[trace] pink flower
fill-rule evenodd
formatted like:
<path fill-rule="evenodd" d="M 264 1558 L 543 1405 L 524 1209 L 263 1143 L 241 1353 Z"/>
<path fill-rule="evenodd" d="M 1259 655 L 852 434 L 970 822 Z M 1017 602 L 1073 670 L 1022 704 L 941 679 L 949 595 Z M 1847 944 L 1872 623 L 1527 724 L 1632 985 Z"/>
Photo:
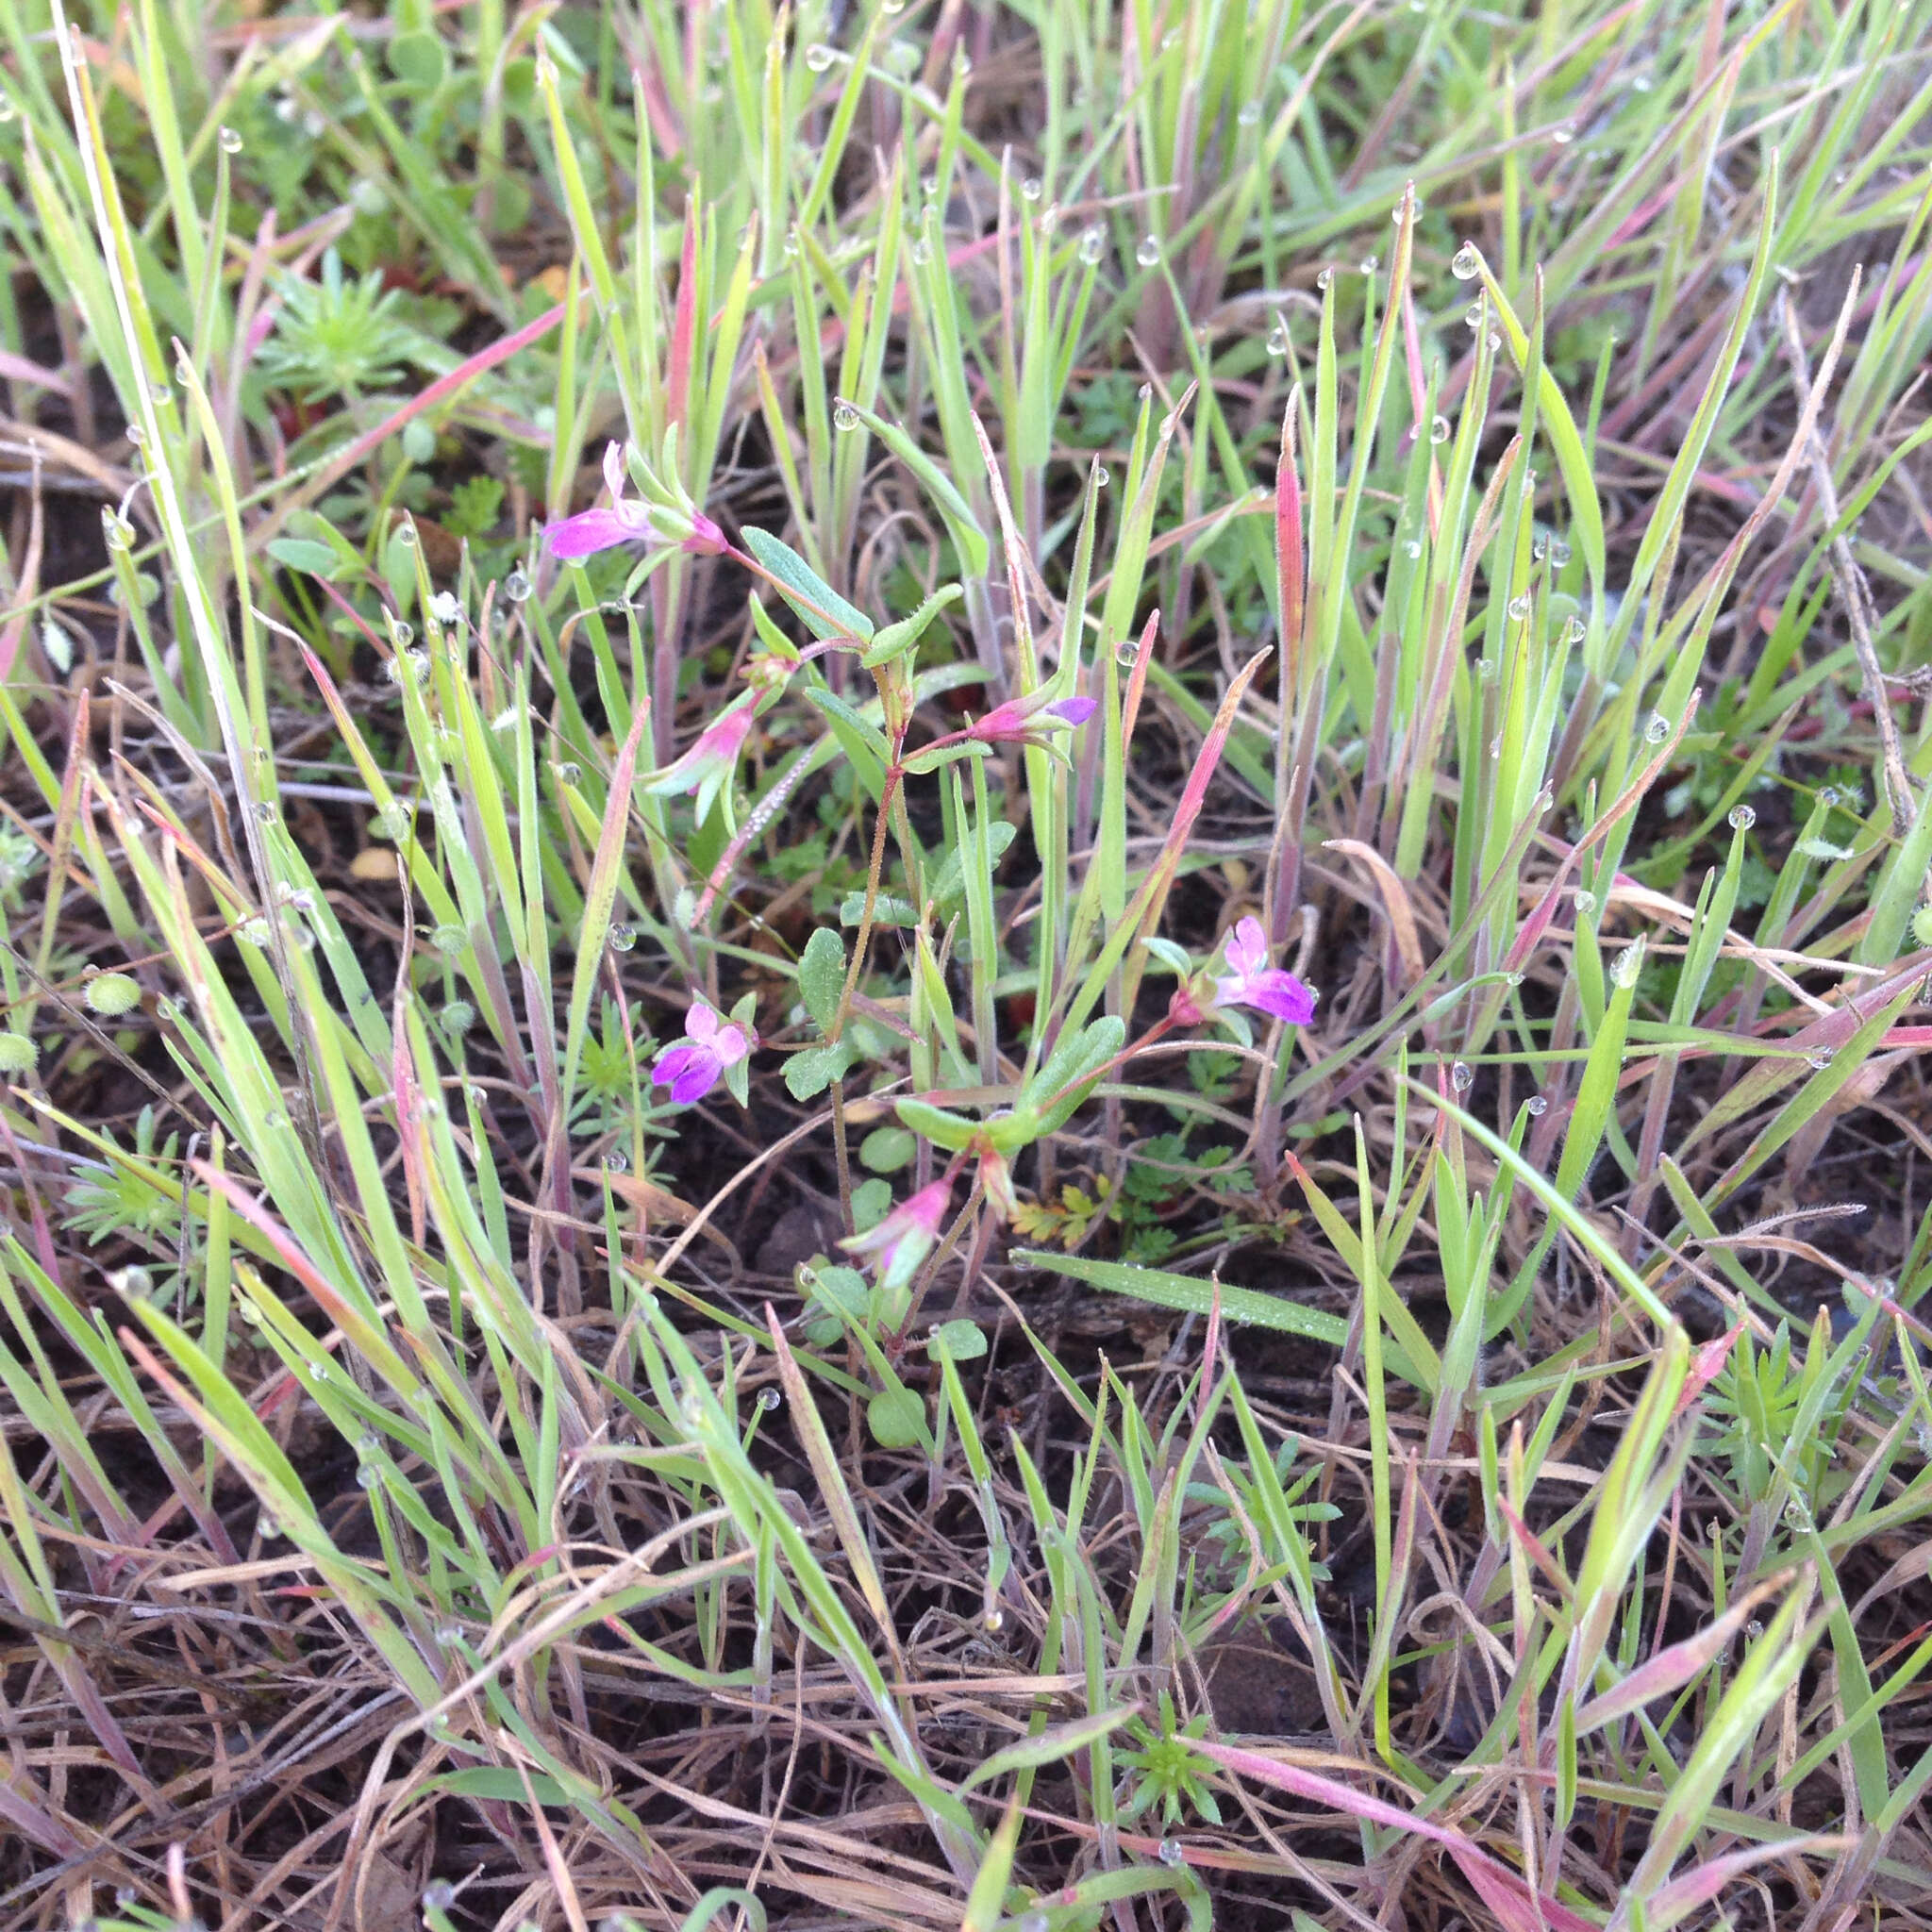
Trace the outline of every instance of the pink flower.
<path fill-rule="evenodd" d="M 642 789 L 651 795 L 696 792 L 698 821 L 702 824 L 719 791 L 729 785 L 752 724 L 757 693 L 746 693 L 713 720 L 678 758 L 644 782 Z"/>
<path fill-rule="evenodd" d="M 755 1031 L 741 1024 L 724 1022 L 710 1007 L 699 1000 L 688 1011 L 685 1037 L 659 1055 L 651 1071 L 654 1085 L 670 1087 L 672 1100 L 680 1106 L 693 1103 L 711 1091 L 727 1069 L 747 1058 L 758 1042 Z"/>
<path fill-rule="evenodd" d="M 596 508 L 545 525 L 543 536 L 553 557 L 574 561 L 619 544 L 662 540 L 678 541 L 685 551 L 702 555 L 719 555 L 727 547 L 717 525 L 698 511 L 670 505 L 627 501 L 625 494 L 626 476 L 622 446 L 614 441 L 608 445 L 602 467 L 611 498 L 610 508 Z"/>
<path fill-rule="evenodd" d="M 1270 966 L 1266 940 L 1258 921 L 1249 916 L 1241 921 L 1226 943 L 1224 958 L 1230 973 L 1215 980 L 1217 1005 L 1245 1005 L 1290 1024 L 1306 1024 L 1313 1018 L 1314 993 L 1290 972 Z"/>
<path fill-rule="evenodd" d="M 850 1252 L 875 1256 L 879 1288 L 890 1291 L 904 1288 L 937 1240 L 941 1222 L 949 1207 L 953 1184 L 950 1174 L 919 1190 L 865 1233 L 846 1239 L 840 1244 Z"/>
<path fill-rule="evenodd" d="M 1008 700 L 968 727 L 965 736 L 983 742 L 1016 741 L 1038 742 L 1037 733 L 1043 730 L 1074 728 L 1086 723 L 1097 707 L 1093 698 L 1076 696 L 1044 702 L 1038 693 L 1033 697 Z"/>

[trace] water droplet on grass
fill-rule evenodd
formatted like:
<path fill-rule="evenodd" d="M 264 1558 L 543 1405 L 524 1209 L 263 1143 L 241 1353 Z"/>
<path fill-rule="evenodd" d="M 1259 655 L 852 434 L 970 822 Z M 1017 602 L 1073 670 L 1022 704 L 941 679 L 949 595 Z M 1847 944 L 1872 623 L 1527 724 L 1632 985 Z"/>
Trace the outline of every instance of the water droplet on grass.
<path fill-rule="evenodd" d="M 1529 1096 L 1525 1104 L 1526 1110 L 1532 1118 L 1541 1118 L 1547 1110 L 1549 1103 L 1546 1097 L 1541 1094 Z"/>
<path fill-rule="evenodd" d="M 1160 257 L 1160 243 L 1156 236 L 1149 234 L 1143 238 L 1136 250 L 1136 260 L 1142 268 L 1151 268 L 1158 263 Z"/>
<path fill-rule="evenodd" d="M 1458 248 L 1451 262 L 1451 273 L 1457 279 L 1465 280 L 1473 279 L 1478 273 L 1480 265 L 1480 255 L 1473 243 L 1465 242 Z"/>
<path fill-rule="evenodd" d="M 1450 1077 L 1452 1088 L 1457 1093 L 1467 1093 L 1474 1084 L 1474 1071 L 1465 1062 L 1458 1060 L 1452 1063 Z"/>
<path fill-rule="evenodd" d="M 1746 804 L 1740 804 L 1732 808 L 1727 816 L 1728 824 L 1735 830 L 1747 831 L 1755 825 L 1757 814 L 1754 808 Z"/>
<path fill-rule="evenodd" d="M 1105 232 L 1099 225 L 1092 225 L 1084 230 L 1078 242 L 1078 254 L 1082 262 L 1090 265 L 1096 264 L 1101 260 L 1105 248 Z"/>
<path fill-rule="evenodd" d="M 850 402 L 841 400 L 835 405 L 832 418 L 834 428 L 841 433 L 848 433 L 859 427 L 860 420 L 858 410 Z"/>
<path fill-rule="evenodd" d="M 1432 420 L 1430 430 L 1430 440 L 1432 444 L 1439 445 L 1444 444 L 1450 440 L 1451 426 L 1445 415 L 1438 414 Z"/>

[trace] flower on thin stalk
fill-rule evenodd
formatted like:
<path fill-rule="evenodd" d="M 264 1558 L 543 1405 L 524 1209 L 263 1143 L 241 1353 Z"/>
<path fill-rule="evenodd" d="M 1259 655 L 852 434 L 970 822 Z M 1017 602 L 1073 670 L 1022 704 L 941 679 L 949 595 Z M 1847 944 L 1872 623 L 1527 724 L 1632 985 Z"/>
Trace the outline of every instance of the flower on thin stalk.
<path fill-rule="evenodd" d="M 1081 695 L 1049 700 L 1041 692 L 1032 696 L 1007 701 L 967 727 L 965 737 L 984 743 L 1019 742 L 1044 746 L 1043 732 L 1076 728 L 1086 723 L 1096 708 L 1095 700 Z"/>
<path fill-rule="evenodd" d="M 1247 1006 L 1288 1024 L 1306 1024 L 1313 1019 L 1315 1001 L 1313 991 L 1290 972 L 1270 965 L 1267 941 L 1259 922 L 1251 916 L 1241 920 L 1225 946 L 1224 960 L 1229 972 L 1214 980 L 1216 1006 Z"/>
<path fill-rule="evenodd" d="M 889 1292 L 907 1287 L 919 1265 L 934 1244 L 950 1202 L 953 1184 L 950 1173 L 918 1191 L 864 1233 L 845 1240 L 840 1244 L 852 1253 L 874 1256 L 880 1289 Z"/>
<path fill-rule="evenodd" d="M 653 1084 L 670 1088 L 674 1103 L 691 1105 L 708 1093 L 729 1069 L 745 1060 L 758 1043 L 756 1032 L 748 1024 L 725 1021 L 704 1001 L 697 1001 L 688 1010 L 685 1036 L 658 1056 L 652 1068 Z"/>
<path fill-rule="evenodd" d="M 679 758 L 643 781 L 642 789 L 647 794 L 659 796 L 684 792 L 696 793 L 696 820 L 702 824 L 721 791 L 727 792 L 752 724 L 757 693 L 745 693 L 711 722 Z"/>
<path fill-rule="evenodd" d="M 634 501 L 625 496 L 626 473 L 623 447 L 613 441 L 607 447 L 602 468 L 612 502 L 546 525 L 543 534 L 549 552 L 558 559 L 576 560 L 620 544 L 656 541 L 677 542 L 684 551 L 699 555 L 720 555 L 727 546 L 719 526 L 693 507 L 666 491 L 661 500 Z"/>

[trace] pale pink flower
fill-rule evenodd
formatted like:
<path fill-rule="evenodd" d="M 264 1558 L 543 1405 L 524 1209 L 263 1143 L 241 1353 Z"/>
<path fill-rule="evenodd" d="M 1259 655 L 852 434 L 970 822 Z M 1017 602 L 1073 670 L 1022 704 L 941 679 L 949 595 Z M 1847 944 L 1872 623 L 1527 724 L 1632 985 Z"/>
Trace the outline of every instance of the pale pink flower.
<path fill-rule="evenodd" d="M 915 1192 L 865 1233 L 846 1239 L 840 1244 L 850 1252 L 874 1256 L 880 1288 L 889 1291 L 906 1287 L 936 1241 L 952 1194 L 952 1178 L 949 1174 Z"/>
<path fill-rule="evenodd" d="M 1247 1006 L 1290 1024 L 1306 1024 L 1314 1018 L 1314 993 L 1291 973 L 1270 965 L 1267 942 L 1258 920 L 1249 916 L 1241 920 L 1226 943 L 1224 958 L 1229 973 L 1215 979 L 1215 1004 Z"/>
<path fill-rule="evenodd" d="M 709 1006 L 699 1000 L 688 1011 L 685 1036 L 659 1055 L 652 1068 L 653 1084 L 671 1088 L 671 1098 L 679 1105 L 691 1104 L 709 1092 L 728 1068 L 744 1059 L 758 1043 L 755 1030 L 739 1023 L 724 1021 Z"/>
<path fill-rule="evenodd" d="M 678 541 L 686 551 L 702 555 L 719 555 L 727 547 L 719 526 L 701 512 L 629 500 L 625 494 L 626 478 L 622 446 L 614 441 L 608 445 L 602 467 L 611 500 L 609 508 L 597 508 L 548 524 L 542 535 L 553 557 L 573 561 L 620 544 L 660 541 Z"/>
<path fill-rule="evenodd" d="M 652 795 L 696 792 L 699 823 L 708 816 L 710 806 L 720 791 L 729 785 L 753 722 L 756 694 L 747 693 L 714 719 L 678 758 L 644 782 L 643 791 Z"/>

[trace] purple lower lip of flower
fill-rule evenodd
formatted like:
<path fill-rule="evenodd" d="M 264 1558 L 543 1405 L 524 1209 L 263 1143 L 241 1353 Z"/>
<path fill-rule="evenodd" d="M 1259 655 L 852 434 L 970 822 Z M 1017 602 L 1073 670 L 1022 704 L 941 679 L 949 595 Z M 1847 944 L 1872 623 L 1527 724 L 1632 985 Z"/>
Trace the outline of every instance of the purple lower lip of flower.
<path fill-rule="evenodd" d="M 1078 726 L 1088 721 L 1097 708 L 1096 701 L 1091 697 L 1075 696 L 1058 701 L 1046 708 L 1048 713 L 1072 725 Z"/>
<path fill-rule="evenodd" d="M 681 1042 L 660 1054 L 652 1070 L 653 1083 L 670 1088 L 672 1100 L 678 1105 L 689 1105 L 703 1097 L 717 1082 L 723 1072 L 721 1058 L 713 1048 L 704 1043 Z"/>

